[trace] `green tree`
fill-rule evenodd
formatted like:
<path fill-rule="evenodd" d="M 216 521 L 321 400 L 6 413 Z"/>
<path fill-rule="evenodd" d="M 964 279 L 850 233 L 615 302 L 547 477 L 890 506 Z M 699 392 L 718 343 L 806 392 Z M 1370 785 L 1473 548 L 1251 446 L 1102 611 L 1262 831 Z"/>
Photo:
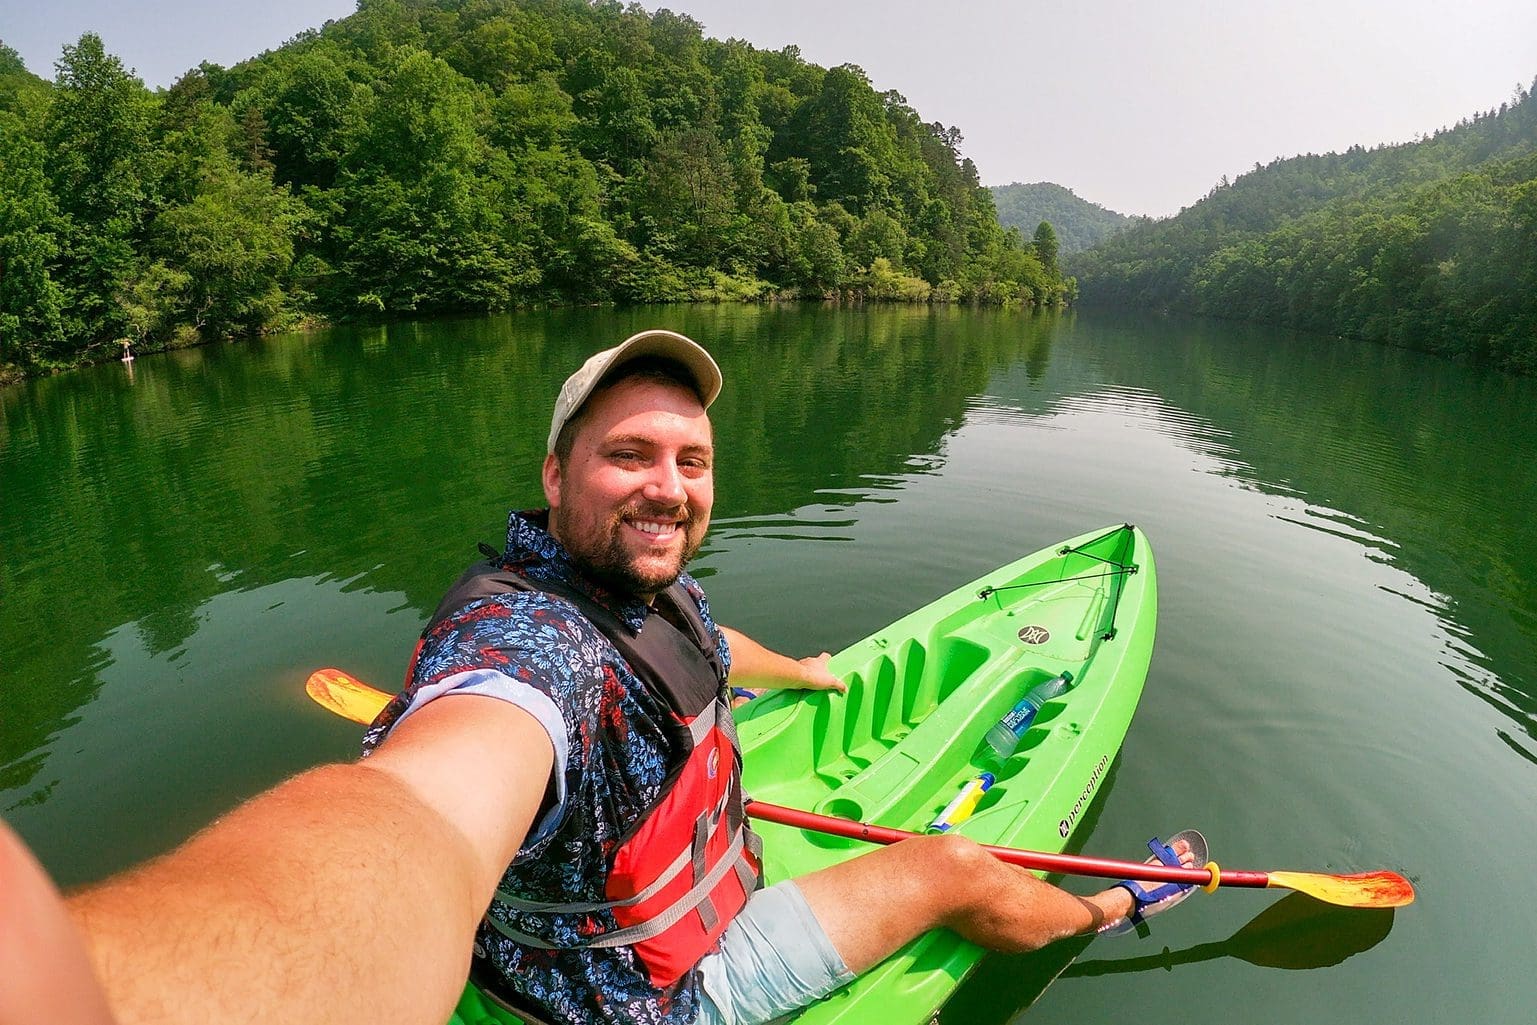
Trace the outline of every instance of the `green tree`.
<path fill-rule="evenodd" d="M 470 79 L 487 85 L 497 92 L 553 70 L 558 64 L 553 37 L 547 26 L 534 15 L 513 8 L 464 32 L 443 52 L 444 59 L 461 74 Z"/>
<path fill-rule="evenodd" d="M 874 209 L 861 219 L 844 245 L 845 252 L 857 267 L 869 268 L 876 259 L 883 258 L 896 267 L 904 267 L 904 256 L 909 244 L 908 234 L 898 219 L 881 209 Z"/>
<path fill-rule="evenodd" d="M 877 93 L 860 68 L 812 66 L 792 46 L 773 53 L 707 38 L 692 18 L 609 0 L 361 0 L 356 15 L 301 33 L 281 48 L 226 69 L 205 62 L 154 98 L 89 36 L 65 50 L 54 87 L 28 74 L 13 52 L 0 47 L 0 111 L 8 112 L 0 195 L 0 359 L 40 366 L 115 352 L 110 342 L 124 333 L 149 346 L 272 329 L 301 311 L 323 315 L 490 309 L 530 302 L 757 298 L 772 290 L 816 297 L 857 293 L 916 301 L 1057 302 L 1071 293 L 1053 265 L 1001 228 L 957 129 L 925 122 L 898 92 Z M 1455 257 L 1419 283 L 1477 305 L 1485 265 Z M 1337 276 L 1370 275 L 1370 260 L 1337 247 L 1327 251 Z M 1450 214 L 1427 212 L 1432 250 L 1439 248 Z"/>
<path fill-rule="evenodd" d="M 718 138 L 710 132 L 699 129 L 665 134 L 645 161 L 639 185 L 640 197 L 636 208 L 649 222 L 646 243 L 690 265 L 708 266 L 731 253 L 737 242 L 738 221 L 731 169 Z"/>
<path fill-rule="evenodd" d="M 154 230 L 156 246 L 185 276 L 183 321 L 202 332 L 215 336 L 259 332 L 282 322 L 286 299 L 282 286 L 294 260 L 294 240 L 308 220 L 308 210 L 283 188 L 275 188 L 269 175 L 239 170 L 228 157 L 208 164 L 197 192 L 189 202 L 163 211 L 157 219 Z"/>
<path fill-rule="evenodd" d="M 527 223 L 520 210 L 504 210 L 498 202 L 498 175 L 478 133 L 477 94 L 473 86 L 444 62 L 420 50 L 402 49 L 370 116 L 368 129 L 344 162 L 340 189 L 345 213 L 336 233 L 344 275 L 364 306 L 388 311 L 504 308 L 523 290 L 533 288 L 541 277 L 519 228 Z"/>
<path fill-rule="evenodd" d="M 997 210 L 998 221 L 1004 228 L 1015 227 L 1022 232 L 1030 231 L 1043 220 L 1051 223 L 1058 236 L 1061 257 L 1071 256 L 1130 226 L 1135 220 L 1078 197 L 1071 190 L 1052 183 L 1039 182 L 1030 184 L 1017 183 L 989 188 Z"/>
<path fill-rule="evenodd" d="M 656 125 L 652 118 L 652 103 L 643 90 L 637 70 L 627 67 L 614 67 L 605 55 L 589 54 L 584 60 L 597 66 L 596 85 L 575 95 L 575 109 L 580 119 L 579 140 L 583 151 L 590 159 L 606 163 L 623 174 L 630 174 L 659 137 Z"/>
<path fill-rule="evenodd" d="M 1537 342 L 1526 327 L 1537 249 L 1520 233 L 1520 190 L 1537 178 L 1537 103 L 1524 88 L 1510 105 L 1477 116 L 1413 144 L 1298 157 L 1259 167 L 1233 181 L 1222 180 L 1201 202 L 1166 221 L 1145 221 L 1075 258 L 1088 297 L 1097 302 L 1153 306 L 1273 323 L 1433 351 L 1522 370 L 1537 364 Z"/>
<path fill-rule="evenodd" d="M 783 138 L 809 159 L 818 197 L 839 202 L 855 213 L 892 204 L 891 181 L 886 170 L 894 161 L 895 136 L 884 116 L 884 110 L 862 70 L 850 64 L 827 70 L 816 96 L 806 103 L 791 135 Z"/>
<path fill-rule="evenodd" d="M 135 271 L 143 217 L 153 198 L 154 183 L 147 178 L 152 99 L 139 80 L 126 72 L 118 59 L 106 53 L 99 37 L 88 32 L 74 45 L 66 45 L 56 66 L 57 78 L 45 126 L 50 184 L 63 220 L 61 252 L 57 279 L 64 291 L 68 316 L 65 330 L 86 345 L 109 340 L 125 326 L 113 299 Z"/>
<path fill-rule="evenodd" d="M 15 114 L 0 109 L 0 365 L 46 366 L 51 357 L 62 351 L 65 339 L 62 313 L 63 297 L 48 270 L 58 257 L 59 218 L 43 172 L 44 148 L 28 137 L 25 124 Z"/>
<path fill-rule="evenodd" d="M 30 72 L 14 49 L 0 42 L 0 111 L 9 111 L 29 123 L 41 117 L 49 100 L 49 86 L 47 82 Z"/>
<path fill-rule="evenodd" d="M 365 129 L 373 97 L 372 90 L 360 79 L 368 70 L 339 45 L 330 42 L 281 56 L 264 69 L 257 82 L 235 97 L 233 105 L 244 120 L 246 110 L 254 108 L 265 126 L 263 145 L 269 149 L 280 181 L 303 187 L 329 188 L 335 185 L 341 160 Z"/>
<path fill-rule="evenodd" d="M 1055 273 L 1057 269 L 1058 247 L 1058 241 L 1055 231 L 1050 223 L 1046 221 L 1041 221 L 1034 231 L 1032 246 L 1037 258 L 1048 273 Z"/>

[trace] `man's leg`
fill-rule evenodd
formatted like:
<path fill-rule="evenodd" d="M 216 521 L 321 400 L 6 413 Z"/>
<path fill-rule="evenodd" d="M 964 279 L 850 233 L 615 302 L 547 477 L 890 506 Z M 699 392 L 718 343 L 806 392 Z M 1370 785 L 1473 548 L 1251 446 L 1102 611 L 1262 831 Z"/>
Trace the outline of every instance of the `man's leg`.
<path fill-rule="evenodd" d="M 1090 897 L 1075 897 L 985 853 L 977 844 L 957 836 L 916 838 L 755 893 L 723 937 L 720 949 L 702 961 L 701 1025 L 750 1025 L 770 1021 L 823 996 L 880 962 L 909 940 L 932 928 L 947 927 L 977 944 L 999 951 L 1027 951 L 1128 916 L 1134 900 L 1124 888 L 1112 887 Z M 1195 861 L 1182 840 L 1174 847 L 1186 865 Z"/>
<path fill-rule="evenodd" d="M 1083 898 L 1041 881 L 1023 869 L 1001 862 L 962 836 L 917 837 L 796 879 L 813 913 L 849 969 L 858 974 L 874 966 L 911 939 L 933 928 L 946 927 L 988 950 L 1011 952 L 1034 950 L 1056 940 L 1093 931 L 1130 914 L 1134 900 L 1125 888 L 1113 887 Z M 1183 844 L 1177 854 L 1188 856 Z"/>

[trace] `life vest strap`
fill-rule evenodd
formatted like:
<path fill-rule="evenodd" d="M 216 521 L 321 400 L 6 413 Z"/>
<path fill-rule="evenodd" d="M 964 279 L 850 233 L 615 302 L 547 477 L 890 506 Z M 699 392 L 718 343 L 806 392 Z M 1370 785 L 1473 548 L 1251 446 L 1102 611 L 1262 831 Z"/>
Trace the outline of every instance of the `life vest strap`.
<path fill-rule="evenodd" d="M 742 877 L 738 862 L 747 862 L 746 838 L 751 832 L 740 828 L 735 835 L 730 846 L 716 866 L 668 908 L 657 916 L 635 925 L 590 937 L 584 937 L 578 942 L 568 945 L 553 944 L 515 929 L 488 914 L 484 920 L 505 937 L 517 943 L 534 948 L 563 950 L 631 946 L 661 934 L 705 902 L 716 885 L 730 872 L 735 871 Z M 749 862 L 745 869 L 756 877 L 756 870 Z"/>
<path fill-rule="evenodd" d="M 707 874 L 708 841 L 712 830 L 711 814 L 706 810 L 696 819 L 692 845 L 692 857 L 693 879 L 697 882 Z M 708 933 L 720 921 L 710 895 L 706 893 L 698 906 L 701 922 Z M 733 788 L 728 788 L 726 792 L 729 796 Z"/>
<path fill-rule="evenodd" d="M 683 849 L 654 882 L 633 896 L 618 901 L 556 903 L 528 900 L 498 889 L 495 895 L 497 901 L 515 910 L 526 912 L 543 913 L 581 914 L 640 904 L 652 898 L 664 888 L 687 866 L 695 861 L 697 847 L 692 845 Z M 709 832 L 713 833 L 737 796 L 733 788 L 729 788 L 708 816 Z M 754 851 L 749 847 L 756 858 L 761 851 Z M 756 835 L 752 834 L 753 841 L 760 841 Z"/>

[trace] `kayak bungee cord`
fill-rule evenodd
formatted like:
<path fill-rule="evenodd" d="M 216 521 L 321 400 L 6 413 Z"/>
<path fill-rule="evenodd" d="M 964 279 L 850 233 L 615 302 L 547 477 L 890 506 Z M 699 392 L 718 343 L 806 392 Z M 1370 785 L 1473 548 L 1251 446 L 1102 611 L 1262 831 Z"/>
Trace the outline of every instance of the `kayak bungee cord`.
<path fill-rule="evenodd" d="M 1128 533 L 1134 530 L 1133 524 L 1127 524 L 1076 547 L 1064 547 L 1057 551 L 1058 557 L 1070 554 L 1078 554 L 1115 568 L 1109 572 L 998 586 L 987 585 L 978 592 L 977 599 L 982 600 L 1002 591 L 1031 588 L 1070 582 L 1131 576 L 1136 574 L 1140 568 L 1135 564 L 1124 564 L 1084 550 L 1089 545 L 1095 544 L 1117 533 Z M 1112 640 L 1116 633 L 1115 620 L 1124 586 L 1118 584 L 1114 589 L 1108 629 L 1099 638 L 1104 641 Z"/>

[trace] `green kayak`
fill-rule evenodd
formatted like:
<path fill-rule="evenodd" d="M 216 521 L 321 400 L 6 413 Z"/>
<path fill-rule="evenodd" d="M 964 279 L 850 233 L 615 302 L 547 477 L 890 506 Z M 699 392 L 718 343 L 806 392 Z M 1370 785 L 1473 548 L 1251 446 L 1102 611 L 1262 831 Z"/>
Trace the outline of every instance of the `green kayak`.
<path fill-rule="evenodd" d="M 1156 575 L 1146 536 L 1130 525 L 1092 532 L 1020 559 L 965 585 L 835 655 L 830 667 L 848 682 L 848 693 L 776 691 L 737 709 L 747 791 L 754 799 L 917 832 L 924 830 L 969 780 L 988 771 L 996 780 L 957 831 L 981 842 L 1055 852 L 1065 848 L 1097 793 L 1131 722 L 1149 666 L 1156 622 Z M 803 1025 L 926 1024 L 983 956 L 982 950 L 943 929 L 912 941 L 883 963 L 793 1019 Z M 767 882 L 803 875 L 872 849 L 861 842 L 760 821 Z M 1000 761 L 983 737 L 1031 688 L 1065 672 L 1072 676 L 1072 687 L 1043 706 L 1011 755 Z M 469 985 L 450 1025 L 499 1025 L 519 1021 Z"/>

